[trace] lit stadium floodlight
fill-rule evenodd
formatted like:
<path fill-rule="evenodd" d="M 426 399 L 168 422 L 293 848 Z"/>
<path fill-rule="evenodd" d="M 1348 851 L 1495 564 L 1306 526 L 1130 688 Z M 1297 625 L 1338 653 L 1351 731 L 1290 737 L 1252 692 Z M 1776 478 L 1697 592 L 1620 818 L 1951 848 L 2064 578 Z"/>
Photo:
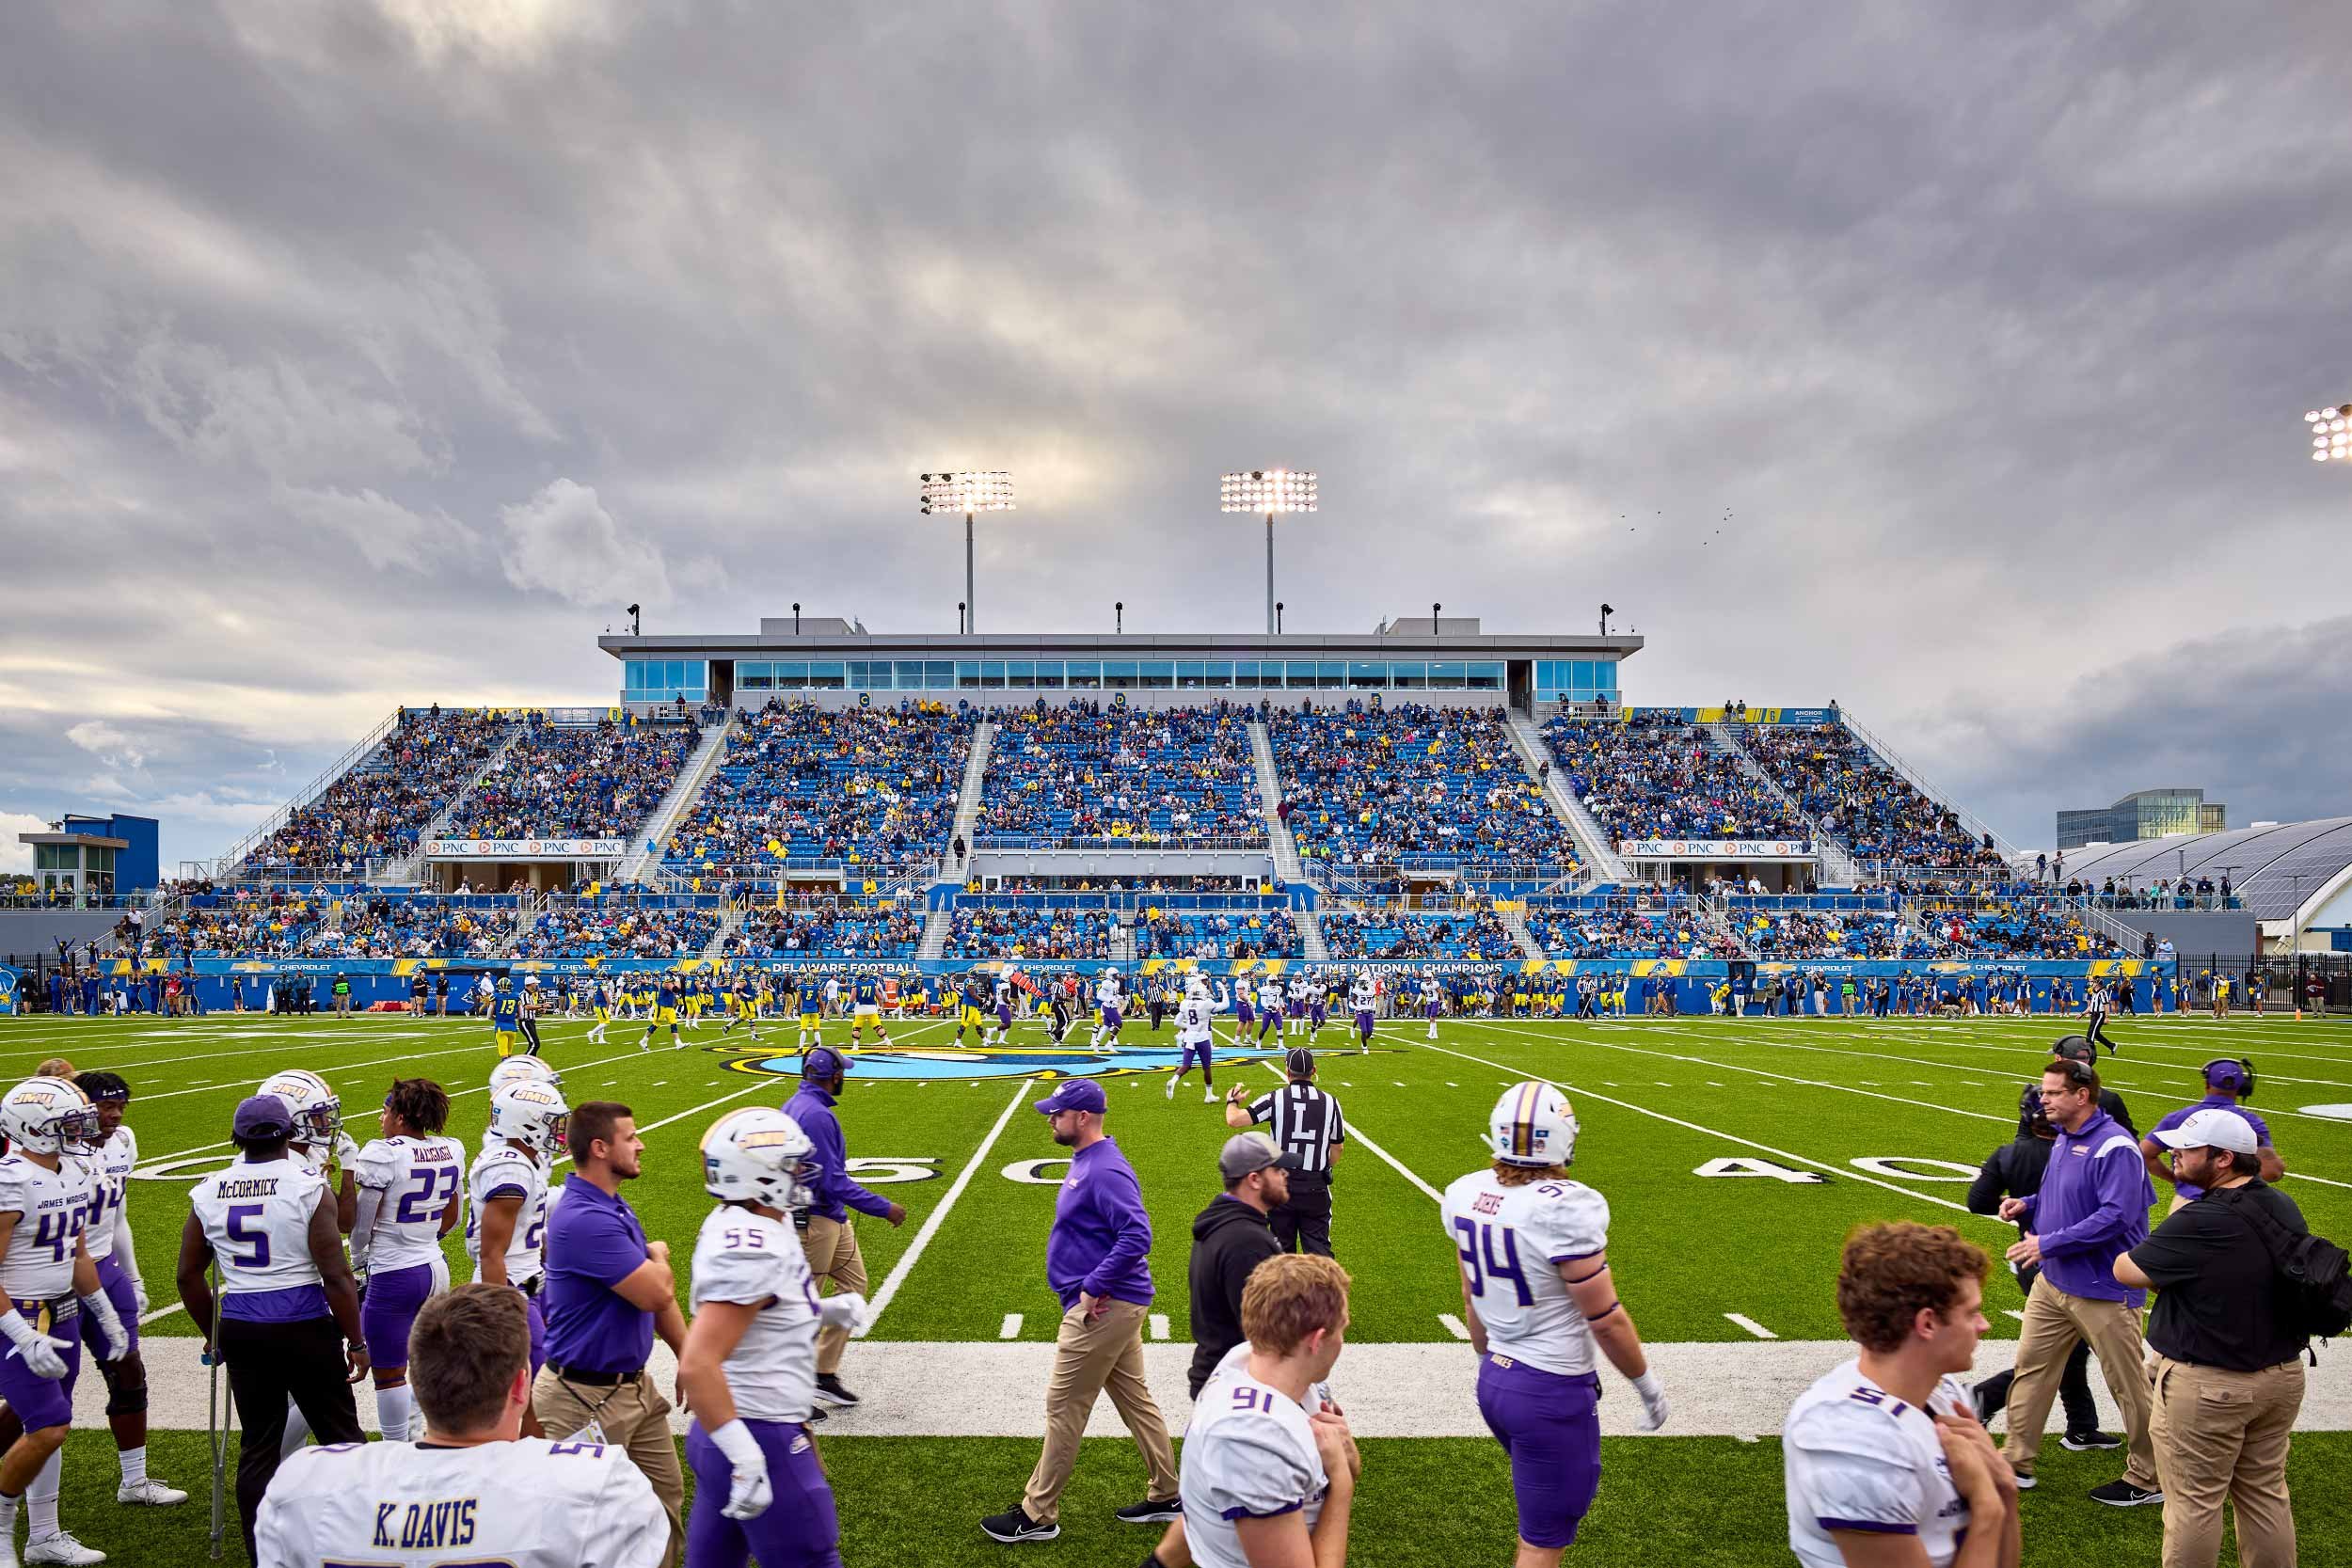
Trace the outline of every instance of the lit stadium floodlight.
<path fill-rule="evenodd" d="M 921 474 L 921 514 L 928 515 L 962 514 L 965 521 L 967 594 L 964 630 L 977 631 L 977 603 L 974 589 L 973 517 L 978 512 L 1008 512 L 1015 509 L 1011 478 L 1008 471 L 963 471 Z"/>
<path fill-rule="evenodd" d="M 2303 417 L 2311 432 L 2312 456 L 2314 461 L 2352 462 L 2352 403 L 2337 406 L 2312 410 Z"/>
<path fill-rule="evenodd" d="M 1226 473 L 1221 481 L 1221 512 L 1264 515 L 1266 521 L 1267 547 L 1267 634 L 1277 634 L 1278 621 L 1274 594 L 1274 516 L 1279 514 L 1317 512 L 1317 475 L 1311 471 L 1276 469 Z"/>

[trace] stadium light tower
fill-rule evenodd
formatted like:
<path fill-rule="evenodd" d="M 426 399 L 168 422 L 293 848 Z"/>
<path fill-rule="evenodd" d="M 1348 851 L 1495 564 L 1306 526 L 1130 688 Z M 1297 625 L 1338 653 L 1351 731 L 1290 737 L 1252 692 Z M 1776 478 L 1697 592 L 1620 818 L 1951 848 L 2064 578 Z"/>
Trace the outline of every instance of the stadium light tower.
<path fill-rule="evenodd" d="M 1014 509 L 1012 481 L 1008 471 L 962 471 L 921 474 L 921 512 L 925 515 L 963 514 L 965 523 L 967 606 L 965 631 L 977 632 L 977 601 L 974 590 L 974 515 L 980 512 L 1008 512 Z"/>
<path fill-rule="evenodd" d="M 1317 475 L 1311 471 L 1277 469 L 1226 473 L 1221 482 L 1221 511 L 1227 513 L 1263 514 L 1266 522 L 1267 560 L 1266 580 L 1267 633 L 1274 636 L 1278 628 L 1274 592 L 1274 518 L 1277 514 L 1317 512 Z"/>
<path fill-rule="evenodd" d="M 2308 411 L 2303 418 L 2310 430 L 2312 461 L 2352 462 L 2352 403 L 2340 405 Z"/>

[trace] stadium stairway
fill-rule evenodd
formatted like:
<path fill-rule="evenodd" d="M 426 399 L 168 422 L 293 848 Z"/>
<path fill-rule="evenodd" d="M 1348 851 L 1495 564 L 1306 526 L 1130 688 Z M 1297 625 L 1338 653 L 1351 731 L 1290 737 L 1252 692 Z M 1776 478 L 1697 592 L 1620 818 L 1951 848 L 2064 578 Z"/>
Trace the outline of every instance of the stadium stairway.
<path fill-rule="evenodd" d="M 1497 904 L 1495 911 L 1499 920 L 1510 934 L 1525 958 L 1538 961 L 1547 956 L 1536 942 L 1528 929 L 1523 906 L 1507 901 L 1510 905 Z"/>
<path fill-rule="evenodd" d="M 418 836 L 419 854 L 405 859 L 381 862 L 371 869 L 368 880 L 374 885 L 414 886 L 418 883 L 422 843 L 440 837 L 461 804 L 522 737 L 527 727 L 524 723 L 508 724 L 506 737 L 428 822 Z"/>
<path fill-rule="evenodd" d="M 942 959 L 953 929 L 954 911 L 951 904 L 933 907 L 928 911 L 923 935 L 916 954 L 918 960 L 932 961 Z"/>
<path fill-rule="evenodd" d="M 942 849 L 939 878 L 961 884 L 967 880 L 967 864 L 957 862 L 953 846 L 959 838 L 966 845 L 967 862 L 977 812 L 981 803 L 985 773 L 993 752 L 993 723 L 984 720 L 975 724 L 949 841 Z M 938 957 L 930 951 L 930 928 L 928 923 L 922 957 Z M 930 924 L 936 924 L 939 911 L 933 911 Z"/>
<path fill-rule="evenodd" d="M 723 905 L 723 917 L 711 939 L 700 956 L 706 962 L 715 961 L 723 956 L 727 942 L 742 929 L 748 906 L 743 904 Z"/>
<path fill-rule="evenodd" d="M 1545 777 L 1545 794 L 1577 843 L 1579 853 L 1592 879 L 1623 884 L 1632 881 L 1632 874 L 1597 821 L 1568 787 L 1563 769 L 1553 766 L 1547 772 L 1543 765 L 1549 760 L 1547 745 L 1532 718 L 1514 708 L 1505 708 L 1511 736 L 1530 777 Z"/>
<path fill-rule="evenodd" d="M 1738 762 L 1744 771 L 1776 799 L 1791 816 L 1806 821 L 1816 847 L 1820 886 L 1856 887 L 1862 879 L 1861 870 L 1845 845 L 1782 788 L 1745 747 L 1737 727 L 1721 723 L 1703 726 L 1711 748 Z"/>
<path fill-rule="evenodd" d="M 634 837 L 634 846 L 621 865 L 615 879 L 625 884 L 643 881 L 649 867 L 659 863 L 660 848 L 716 769 L 727 745 L 735 718 L 731 711 L 726 721 L 703 732 L 696 749 L 668 793 Z"/>
<path fill-rule="evenodd" d="M 1303 870 L 1294 839 L 1277 812 L 1283 796 L 1266 726 L 1262 721 L 1252 721 L 1248 726 L 1263 818 L 1277 876 L 1287 886 L 1303 881 Z M 1319 932 L 1312 940 L 1319 946 Z"/>

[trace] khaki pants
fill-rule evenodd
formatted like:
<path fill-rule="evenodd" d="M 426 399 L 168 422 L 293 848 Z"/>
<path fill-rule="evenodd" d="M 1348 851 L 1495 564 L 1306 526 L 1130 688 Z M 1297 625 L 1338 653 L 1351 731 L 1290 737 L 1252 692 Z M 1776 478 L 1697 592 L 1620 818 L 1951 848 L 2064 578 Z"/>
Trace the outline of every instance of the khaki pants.
<path fill-rule="evenodd" d="M 2004 1452 L 2018 1476 L 2031 1476 L 2066 1362 L 2077 1341 L 2088 1340 L 2127 1428 L 2128 1459 L 2123 1480 L 2143 1490 L 2160 1489 L 2149 1427 L 2151 1401 L 2139 1312 L 2120 1302 L 2072 1295 L 2054 1286 L 2045 1274 L 2037 1278 L 2027 1298 L 2007 1409 L 2008 1433 Z"/>
<path fill-rule="evenodd" d="M 2304 1365 L 2294 1359 L 2251 1373 L 2177 1362 L 2159 1355 L 2153 1359 L 2153 1431 L 2165 1490 L 2162 1568 L 2214 1568 L 2222 1537 L 2224 1497 L 2234 1507 L 2241 1568 L 2295 1568 L 2297 1544 L 2285 1474 L 2291 1430 L 2302 1402 L 2305 1383 Z"/>
<path fill-rule="evenodd" d="M 548 1439 L 561 1441 L 585 1431 L 593 1418 L 602 1429 L 607 1445 L 622 1447 L 651 1484 L 668 1518 L 671 1543 L 662 1561 L 666 1568 L 675 1568 L 683 1553 L 682 1510 L 684 1484 L 677 1447 L 666 1421 L 672 1407 L 649 1374 L 641 1371 L 634 1380 L 610 1387 L 564 1382 L 550 1366 L 542 1368 L 532 1386 L 532 1407 Z"/>
<path fill-rule="evenodd" d="M 832 1293 L 865 1293 L 868 1281 L 854 1230 L 850 1223 L 812 1216 L 801 1238 L 809 1269 L 818 1281 L 832 1280 Z M 850 1336 L 847 1326 L 820 1328 L 817 1342 L 816 1370 L 819 1376 L 837 1373 Z"/>
<path fill-rule="evenodd" d="M 1151 1500 L 1170 1500 L 1179 1495 L 1179 1476 L 1169 1437 L 1145 1378 L 1142 1334 L 1147 1307 L 1113 1299 L 1097 1321 L 1089 1323 L 1076 1306 L 1062 1316 L 1054 1368 L 1046 1392 L 1047 1433 L 1041 1453 L 1026 1487 L 1023 1504 L 1030 1517 L 1048 1524 L 1058 1519 L 1058 1498 L 1074 1467 L 1081 1438 L 1098 1395 L 1106 1391 L 1141 1451 L 1148 1470 Z"/>

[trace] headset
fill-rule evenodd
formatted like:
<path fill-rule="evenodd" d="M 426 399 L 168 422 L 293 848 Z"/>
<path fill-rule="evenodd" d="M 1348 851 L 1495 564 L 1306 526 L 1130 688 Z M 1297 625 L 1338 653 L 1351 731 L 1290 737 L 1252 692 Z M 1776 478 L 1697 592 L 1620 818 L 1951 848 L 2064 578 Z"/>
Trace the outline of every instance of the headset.
<path fill-rule="evenodd" d="M 2217 1058 L 2205 1063 L 2201 1070 L 2205 1082 L 2209 1086 L 2235 1093 L 2241 1101 L 2253 1098 L 2256 1081 L 2254 1065 L 2249 1059 Z"/>

